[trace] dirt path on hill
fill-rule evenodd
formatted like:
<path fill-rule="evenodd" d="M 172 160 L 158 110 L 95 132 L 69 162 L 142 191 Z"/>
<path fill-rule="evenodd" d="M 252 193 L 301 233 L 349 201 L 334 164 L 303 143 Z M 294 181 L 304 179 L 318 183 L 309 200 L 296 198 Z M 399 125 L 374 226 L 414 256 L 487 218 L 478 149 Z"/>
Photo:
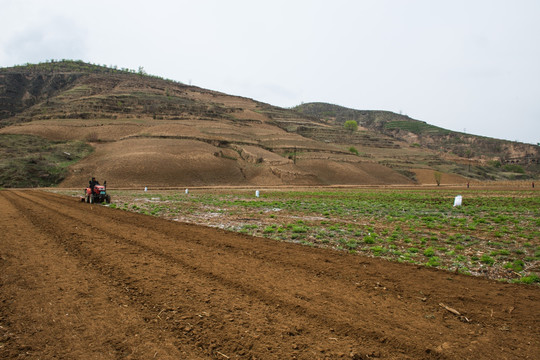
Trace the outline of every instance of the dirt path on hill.
<path fill-rule="evenodd" d="M 172 222 L 146 216 L 78 202 L 69 197 L 36 191 L 0 191 L 0 358 L 5 359 L 332 359 L 540 359 L 540 287 L 501 283 L 434 270 L 264 239 L 208 228 Z"/>

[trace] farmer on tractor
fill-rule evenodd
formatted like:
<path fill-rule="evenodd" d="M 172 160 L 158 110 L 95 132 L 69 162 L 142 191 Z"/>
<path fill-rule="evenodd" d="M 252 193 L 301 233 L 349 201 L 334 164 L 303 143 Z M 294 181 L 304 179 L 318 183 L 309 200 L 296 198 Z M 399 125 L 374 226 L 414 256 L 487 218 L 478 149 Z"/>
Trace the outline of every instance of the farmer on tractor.
<path fill-rule="evenodd" d="M 89 182 L 89 186 L 91 190 L 92 194 L 94 191 L 95 184 L 96 185 L 100 185 L 98 181 L 94 178 L 96 177 L 92 177 L 92 178 Z"/>
<path fill-rule="evenodd" d="M 89 182 L 89 186 L 85 190 L 85 194 L 83 198 L 82 196 L 80 201 L 90 203 L 110 203 L 110 195 L 107 194 L 106 189 L 106 180 L 103 185 L 99 185 L 101 184 L 93 177 Z"/>

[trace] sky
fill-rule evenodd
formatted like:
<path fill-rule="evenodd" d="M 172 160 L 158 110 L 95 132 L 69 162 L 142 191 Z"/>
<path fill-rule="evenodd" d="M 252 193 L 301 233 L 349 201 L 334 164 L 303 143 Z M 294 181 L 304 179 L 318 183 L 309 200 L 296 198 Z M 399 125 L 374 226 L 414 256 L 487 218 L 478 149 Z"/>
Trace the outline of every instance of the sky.
<path fill-rule="evenodd" d="M 176 0 L 131 1 L 97 0 L 0 0 L 0 67 L 64 59 L 81 60 L 96 64 L 134 69 L 144 68 L 147 73 L 217 91 L 247 97 L 281 107 L 290 107 L 307 102 L 326 102 L 362 110 L 389 110 L 454 131 L 537 144 L 540 139 L 540 0 L 534 0 L 263 0 Z"/>

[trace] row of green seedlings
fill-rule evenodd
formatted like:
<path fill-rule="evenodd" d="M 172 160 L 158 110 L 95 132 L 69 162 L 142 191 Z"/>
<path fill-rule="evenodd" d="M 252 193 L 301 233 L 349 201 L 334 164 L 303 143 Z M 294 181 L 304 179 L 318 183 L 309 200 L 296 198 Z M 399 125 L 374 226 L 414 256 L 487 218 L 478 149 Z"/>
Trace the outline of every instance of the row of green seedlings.
<path fill-rule="evenodd" d="M 136 212 L 147 215 L 156 216 L 172 215 L 176 215 L 180 212 L 178 208 L 169 206 L 168 204 L 156 203 L 131 203 L 125 202 L 120 204 L 116 203 L 113 203 L 108 206 L 111 208 L 116 208 L 127 211 L 131 211 Z"/>
<path fill-rule="evenodd" d="M 444 243 L 440 243 L 440 237 L 433 233 L 425 234 L 416 240 L 408 236 L 398 227 L 391 233 L 386 229 L 382 229 L 379 235 L 371 225 L 362 229 L 356 228 L 350 224 L 344 229 L 338 224 L 329 224 L 323 221 L 319 226 L 308 226 L 302 219 L 286 225 L 270 224 L 262 228 L 256 224 L 246 224 L 235 230 L 254 235 L 260 235 L 275 239 L 296 242 L 311 246 L 328 246 L 340 250 L 345 250 L 353 253 L 358 252 L 366 253 L 399 261 L 449 269 L 455 269 L 466 274 L 471 274 L 470 268 L 481 266 L 499 266 L 517 273 L 523 271 L 525 267 L 525 260 L 530 262 L 540 260 L 540 247 L 536 248 L 534 255 L 523 258 L 512 257 L 512 254 L 519 256 L 525 254 L 524 250 L 517 248 L 511 252 L 505 249 L 493 250 L 488 254 L 483 252 L 484 241 L 466 235 L 456 234 L 448 237 Z M 540 280 L 535 274 L 521 277 L 521 282 L 536 282 Z M 527 243 L 523 246 L 534 250 L 532 243 Z M 487 246 L 497 246 L 499 243 L 488 243 Z"/>
<path fill-rule="evenodd" d="M 371 217 L 377 219 L 386 212 L 385 218 L 389 221 L 401 221 L 412 227 L 419 227 L 436 230 L 443 230 L 449 227 L 469 232 L 486 232 L 497 238 L 509 237 L 511 239 L 521 239 L 531 240 L 540 238 L 540 220 L 536 214 L 526 210 L 524 212 L 529 216 L 509 214 L 503 214 L 499 211 L 489 210 L 489 214 L 484 215 L 485 209 L 479 211 L 468 209 L 464 211 L 460 209 L 447 211 L 446 207 L 426 209 L 424 204 L 420 207 L 412 207 L 395 201 L 384 205 L 369 203 L 354 203 L 354 206 L 350 206 L 350 201 L 340 201 L 340 204 L 334 204 L 328 209 L 321 211 L 317 208 L 328 206 L 325 202 L 308 206 L 296 207 L 296 210 L 309 208 L 312 212 L 324 215 L 333 215 L 341 217 L 345 213 L 348 217 L 361 218 Z"/>
<path fill-rule="evenodd" d="M 291 211 L 308 212 L 329 217 L 364 217 L 378 218 L 385 217 L 390 221 L 400 221 L 435 230 L 441 230 L 448 227 L 473 232 L 478 231 L 489 232 L 492 236 L 500 238 L 510 236 L 515 238 L 534 239 L 540 237 L 540 220 L 537 214 L 530 211 L 530 207 L 521 209 L 513 213 L 502 213 L 500 208 L 483 206 L 449 210 L 447 205 L 416 203 L 409 201 L 391 201 L 387 203 L 378 203 L 376 199 L 359 201 L 352 199 L 316 199 L 288 200 L 283 202 L 284 208 Z"/>
<path fill-rule="evenodd" d="M 423 225 L 427 228 L 439 230 L 449 226 L 474 231 L 487 227 L 487 231 L 493 231 L 494 237 L 503 237 L 509 234 L 518 234 L 518 236 L 531 239 L 538 235 L 538 228 L 540 224 L 538 217 L 535 223 L 536 227 L 532 226 L 525 227 L 518 225 L 511 228 L 502 224 L 507 223 L 518 224 L 523 223 L 527 224 L 527 219 L 517 219 L 509 215 L 501 214 L 491 210 L 488 217 L 479 216 L 475 210 L 467 209 L 468 214 L 461 210 L 448 212 L 446 207 L 426 209 L 426 204 L 410 207 L 411 203 L 406 203 L 395 201 L 383 204 L 372 202 L 348 200 L 330 201 L 326 198 L 321 201 L 305 199 L 299 200 L 271 201 L 246 201 L 242 199 L 218 198 L 213 196 L 191 197 L 190 202 L 202 204 L 213 205 L 220 207 L 241 207 L 247 210 L 253 210 L 263 207 L 273 206 L 282 207 L 287 210 L 301 212 L 309 212 L 316 213 L 329 217 L 339 216 L 372 217 L 377 218 L 385 214 L 389 221 L 406 221 L 418 226 Z M 176 196 L 173 201 L 185 201 L 186 197 L 181 198 Z M 421 213 L 431 212 L 431 215 L 422 216 Z M 523 232 L 523 230 L 537 229 L 527 232 Z M 400 211 L 395 211 L 396 207 Z M 407 212 L 403 211 L 407 207 Z"/>
<path fill-rule="evenodd" d="M 411 227 L 420 227 L 433 230 L 443 230 L 448 228 L 471 233 L 483 232 L 497 238 L 509 237 L 513 239 L 521 238 L 531 240 L 540 238 L 540 219 L 533 219 L 522 216 L 511 217 L 513 216 L 497 215 L 492 221 L 477 215 L 471 219 L 466 217 L 456 217 L 439 215 L 439 216 L 430 215 L 421 217 L 413 214 L 401 215 L 403 216 L 387 215 L 386 220 L 390 222 L 399 222 L 404 223 Z"/>

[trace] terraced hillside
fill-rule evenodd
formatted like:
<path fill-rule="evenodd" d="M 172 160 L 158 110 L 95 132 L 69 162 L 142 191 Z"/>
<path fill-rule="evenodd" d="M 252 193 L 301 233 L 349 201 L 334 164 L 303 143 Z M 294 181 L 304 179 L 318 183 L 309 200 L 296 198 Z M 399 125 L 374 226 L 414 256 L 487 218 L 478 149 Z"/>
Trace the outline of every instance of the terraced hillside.
<path fill-rule="evenodd" d="M 385 135 L 396 141 L 403 141 L 412 146 L 416 146 L 453 154 L 484 167 L 478 171 L 469 172 L 467 176 L 480 179 L 489 176 L 487 172 L 492 172 L 491 176 L 499 178 L 506 176 L 501 172 L 494 172 L 488 165 L 498 167 L 510 164 L 519 164 L 524 168 L 523 172 L 537 175 L 540 170 L 539 166 L 540 160 L 540 147 L 535 145 L 497 139 L 456 132 L 428 124 L 426 122 L 413 119 L 408 116 L 385 111 L 356 110 L 325 103 L 308 103 L 294 107 L 299 113 L 324 119 L 331 124 L 342 124 L 348 120 L 354 120 L 361 126 L 380 135 Z"/>
<path fill-rule="evenodd" d="M 529 177 L 531 173 L 528 168 L 506 173 L 493 165 L 488 168 L 483 157 L 443 153 L 426 145 L 411 142 L 387 130 L 382 131 L 368 121 L 362 122 L 359 131 L 349 132 L 344 129 L 339 116 L 329 120 L 326 116 L 304 110 L 279 108 L 250 99 L 221 93 L 147 75 L 143 72 L 97 66 L 78 61 L 62 61 L 0 69 L 0 137 L 14 134 L 40 137 L 39 141 L 68 144 L 79 141 L 91 145 L 94 151 L 78 162 L 70 164 L 67 171 L 49 185 L 80 186 L 94 175 L 116 186 L 270 185 L 411 184 L 418 181 L 417 173 L 440 171 L 456 181 L 466 183 L 471 177 L 482 178 Z M 5 156 L 0 159 L 0 167 L 7 168 L 13 160 Z M 49 161 L 50 168 L 66 166 L 65 161 Z M 19 156 L 24 161 L 33 156 L 44 157 L 34 152 Z M 465 170 L 471 162 L 482 170 Z M 18 186 L 11 181 L 0 186 Z"/>

